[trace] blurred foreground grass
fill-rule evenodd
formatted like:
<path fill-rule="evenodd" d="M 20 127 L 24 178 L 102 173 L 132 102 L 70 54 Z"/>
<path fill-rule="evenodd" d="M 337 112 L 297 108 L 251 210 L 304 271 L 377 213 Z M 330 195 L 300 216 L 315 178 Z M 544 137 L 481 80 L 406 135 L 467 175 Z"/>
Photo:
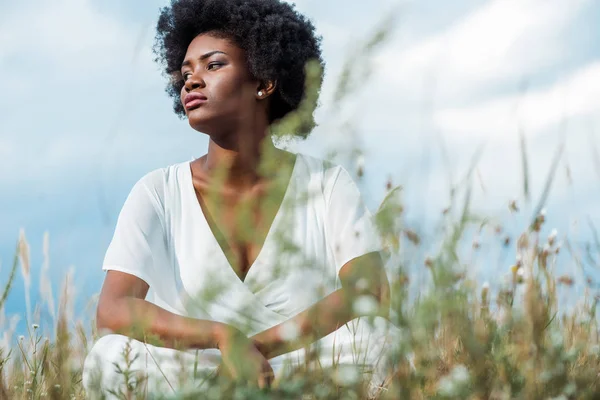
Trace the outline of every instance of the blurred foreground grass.
<path fill-rule="evenodd" d="M 588 285 L 583 292 L 578 291 L 571 276 L 557 274 L 560 250 L 567 245 L 553 233 L 548 238 L 541 235 L 545 217 L 542 207 L 550 190 L 545 190 L 531 223 L 517 239 L 503 236 L 500 226 L 485 225 L 485 218 L 475 216 L 470 207 L 470 183 L 468 178 L 464 187 L 453 189 L 451 206 L 444 212 L 435 238 L 436 250 L 423 260 L 406 256 L 403 250 L 425 245 L 420 237 L 405 224 L 399 188 L 389 184 L 387 194 L 375 217 L 388 252 L 387 265 L 393 292 L 391 320 L 403 333 L 389 349 L 394 373 L 378 388 L 368 387 L 359 375 L 351 376 L 340 370 L 297 371 L 275 383 L 273 388 L 264 391 L 227 381 L 213 379 L 202 393 L 180 394 L 171 398 L 300 399 L 358 399 L 370 397 L 383 399 L 600 399 L 600 348 L 596 310 L 599 298 Z M 1 314 L 0 375 L 0 399 L 86 399 L 81 381 L 83 361 L 97 335 L 94 328 L 73 319 L 72 277 L 66 277 L 55 314 L 54 299 L 48 286 L 42 285 L 42 296 L 54 320 L 52 327 L 39 327 L 39 306 L 32 315 L 29 298 L 29 246 L 23 233 L 19 239 L 13 264 L 0 297 L 2 311 L 20 264 L 25 283 L 28 336 L 14 337 L 14 325 Z M 499 279 L 491 285 L 469 279 L 469 256 L 464 256 L 465 250 L 476 251 L 481 247 L 480 238 L 466 246 L 468 231 L 482 232 L 488 229 L 497 245 L 518 256 L 507 264 L 508 280 Z M 275 134 L 312 128 L 311 117 L 318 98 L 310 89 L 304 108 L 272 129 Z M 368 64 L 348 61 L 334 95 L 335 105 L 339 104 L 354 88 L 348 83 L 370 74 Z M 143 398 L 139 389 L 144 383 L 133 371 L 123 370 L 125 389 L 120 395 L 124 399 Z M 391 19 L 358 49 L 356 54 L 368 54 L 384 40 L 393 23 Z M 573 298 L 581 299 L 577 306 L 559 309 L 558 289 L 561 284 Z M 527 156 L 522 145 L 525 191 L 528 196 Z M 427 284 L 415 283 L 415 270 L 428 273 Z M 307 70 L 317 81 L 319 72 L 312 67 Z M 45 236 L 44 255 L 47 259 L 49 237 Z M 509 204 L 513 213 L 519 213 L 517 203 Z M 546 187 L 550 186 L 554 175 L 551 170 Z M 341 128 L 349 126 L 348 121 L 338 121 Z M 358 177 L 362 176 L 364 165 L 359 165 Z M 333 118 L 341 115 L 334 106 Z M 51 332 L 50 337 L 43 337 L 42 332 Z M 416 295 L 409 294 L 416 286 Z M 361 154 L 358 148 L 352 156 Z"/>
<path fill-rule="evenodd" d="M 213 389 L 171 398 L 289 398 L 308 399 L 363 398 L 396 399 L 591 399 L 600 398 L 600 349 L 596 311 L 598 299 L 588 288 L 582 293 L 571 293 L 585 301 L 560 313 L 557 297 L 557 285 L 572 289 L 573 277 L 555 275 L 556 263 L 563 241 L 559 241 L 554 232 L 546 239 L 539 235 L 545 221 L 543 212 L 537 216 L 528 229 L 508 246 L 514 246 L 517 256 L 512 266 L 507 266 L 510 278 L 505 284 L 480 285 L 466 277 L 461 248 L 466 229 L 482 222 L 469 214 L 468 194 L 457 215 L 448 209 L 444 216 L 447 224 L 441 232 L 438 252 L 426 258 L 423 266 L 407 265 L 400 258 L 388 257 L 393 289 L 392 321 L 402 330 L 402 336 L 388 349 L 395 355 L 390 359 L 395 371 L 379 389 L 369 388 L 358 374 L 349 379 L 346 372 L 337 369 L 327 370 L 297 371 L 279 380 L 272 389 L 263 391 L 228 381 L 214 379 L 208 383 Z M 81 382 L 83 360 L 96 335 L 94 328 L 90 338 L 81 322 L 74 321 L 70 311 L 74 299 L 70 298 L 68 278 L 63 287 L 52 337 L 42 338 L 40 325 L 28 325 L 28 337 L 13 337 L 8 326 L 1 327 L 4 334 L 0 355 L 0 398 L 13 399 L 86 399 Z M 420 246 L 419 238 L 402 224 L 402 209 L 397 188 L 391 190 L 375 216 L 390 255 L 399 254 L 403 246 Z M 25 277 L 29 272 L 29 250 L 26 239 L 22 234 L 6 287 L 1 298 L 4 303 L 19 264 Z M 432 281 L 416 298 L 409 298 L 410 272 L 415 268 L 427 269 Z M 124 370 L 122 376 L 129 383 L 121 396 L 125 399 L 141 398 L 138 388 L 144 384 L 133 371 Z M 499 246 L 507 246 L 506 240 L 497 235 Z M 39 308 L 32 319 L 39 320 Z"/>

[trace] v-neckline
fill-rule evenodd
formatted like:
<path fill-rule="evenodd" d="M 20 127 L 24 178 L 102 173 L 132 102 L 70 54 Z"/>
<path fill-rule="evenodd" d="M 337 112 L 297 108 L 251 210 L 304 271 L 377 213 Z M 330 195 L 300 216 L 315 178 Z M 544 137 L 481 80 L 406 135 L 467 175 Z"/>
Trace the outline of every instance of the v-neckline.
<path fill-rule="evenodd" d="M 186 173 L 191 197 L 196 210 L 194 213 L 199 213 L 201 222 L 210 234 L 212 242 L 219 248 L 220 255 L 225 261 L 233 275 L 243 283 L 247 282 L 248 278 L 258 263 L 261 256 L 263 254 L 282 212 L 282 209 L 287 202 L 287 199 L 290 195 L 297 171 L 298 160 L 301 155 L 295 154 L 291 172 L 287 183 L 285 191 L 277 210 L 272 220 L 266 235 L 255 259 L 249 266 L 244 277 L 240 277 L 236 271 L 215 233 L 208 219 L 213 217 L 206 215 L 199 201 L 193 182 L 192 165 L 193 160 L 186 163 L 187 169 Z M 221 231 L 215 223 L 215 228 L 223 239 L 224 245 L 228 247 L 229 254 L 233 254 L 232 249 Z"/>

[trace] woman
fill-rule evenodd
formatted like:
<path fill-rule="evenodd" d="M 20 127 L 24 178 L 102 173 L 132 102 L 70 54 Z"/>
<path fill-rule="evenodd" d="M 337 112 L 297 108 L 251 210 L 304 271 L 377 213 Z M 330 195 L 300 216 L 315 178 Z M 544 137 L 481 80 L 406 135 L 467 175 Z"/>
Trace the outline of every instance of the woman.
<path fill-rule="evenodd" d="M 108 390 L 119 390 L 125 368 L 148 374 L 150 390 L 176 390 L 186 373 L 180 368 L 220 372 L 264 387 L 289 366 L 303 362 L 304 346 L 313 343 L 327 353 L 322 363 L 376 364 L 371 350 L 368 358 L 351 339 L 358 337 L 366 343 L 370 327 L 355 318 L 375 303 L 380 315 L 385 316 L 389 300 L 389 285 L 382 267 L 381 245 L 369 214 L 349 173 L 341 167 L 303 154 L 294 154 L 275 148 L 269 131 L 274 123 L 297 109 L 305 96 L 305 64 L 313 59 L 322 65 L 320 42 L 311 23 L 289 4 L 274 0 L 174 0 L 160 14 L 155 52 L 171 81 L 166 91 L 174 98 L 174 112 L 188 119 L 191 128 L 210 136 L 208 152 L 200 158 L 152 171 L 135 183 L 121 211 L 102 266 L 106 273 L 97 308 L 98 330 L 111 332 L 97 340 L 84 363 L 84 384 L 90 392 L 96 383 Z"/>

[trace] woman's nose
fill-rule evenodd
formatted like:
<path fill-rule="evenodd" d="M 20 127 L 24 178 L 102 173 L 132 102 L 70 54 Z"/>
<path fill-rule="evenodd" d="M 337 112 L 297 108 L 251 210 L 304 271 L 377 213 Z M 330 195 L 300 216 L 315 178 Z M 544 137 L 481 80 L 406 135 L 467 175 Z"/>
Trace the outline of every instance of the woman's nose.
<path fill-rule="evenodd" d="M 188 92 L 194 89 L 205 86 L 203 79 L 196 74 L 192 74 L 186 81 L 184 86 Z"/>

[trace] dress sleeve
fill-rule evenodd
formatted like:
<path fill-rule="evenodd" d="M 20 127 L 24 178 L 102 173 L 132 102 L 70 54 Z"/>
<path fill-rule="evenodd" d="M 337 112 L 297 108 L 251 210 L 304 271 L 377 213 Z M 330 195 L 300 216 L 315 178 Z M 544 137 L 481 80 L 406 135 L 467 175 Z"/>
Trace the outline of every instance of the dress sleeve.
<path fill-rule="evenodd" d="M 326 223 L 328 239 L 333 251 L 337 275 L 348 261 L 374 251 L 379 251 L 383 249 L 381 238 L 375 225 L 372 215 L 364 203 L 359 190 L 356 184 L 348 172 L 342 166 L 337 166 L 331 177 L 327 179 L 326 188 Z"/>
<path fill-rule="evenodd" d="M 152 288 L 161 280 L 157 263 L 157 259 L 161 259 L 158 253 L 166 249 L 163 216 L 160 212 L 160 204 L 155 190 L 151 190 L 147 182 L 148 175 L 138 181 L 133 187 L 127 197 L 118 217 L 114 234 L 105 255 L 102 270 L 115 270 L 133 275 L 143 280 Z"/>

